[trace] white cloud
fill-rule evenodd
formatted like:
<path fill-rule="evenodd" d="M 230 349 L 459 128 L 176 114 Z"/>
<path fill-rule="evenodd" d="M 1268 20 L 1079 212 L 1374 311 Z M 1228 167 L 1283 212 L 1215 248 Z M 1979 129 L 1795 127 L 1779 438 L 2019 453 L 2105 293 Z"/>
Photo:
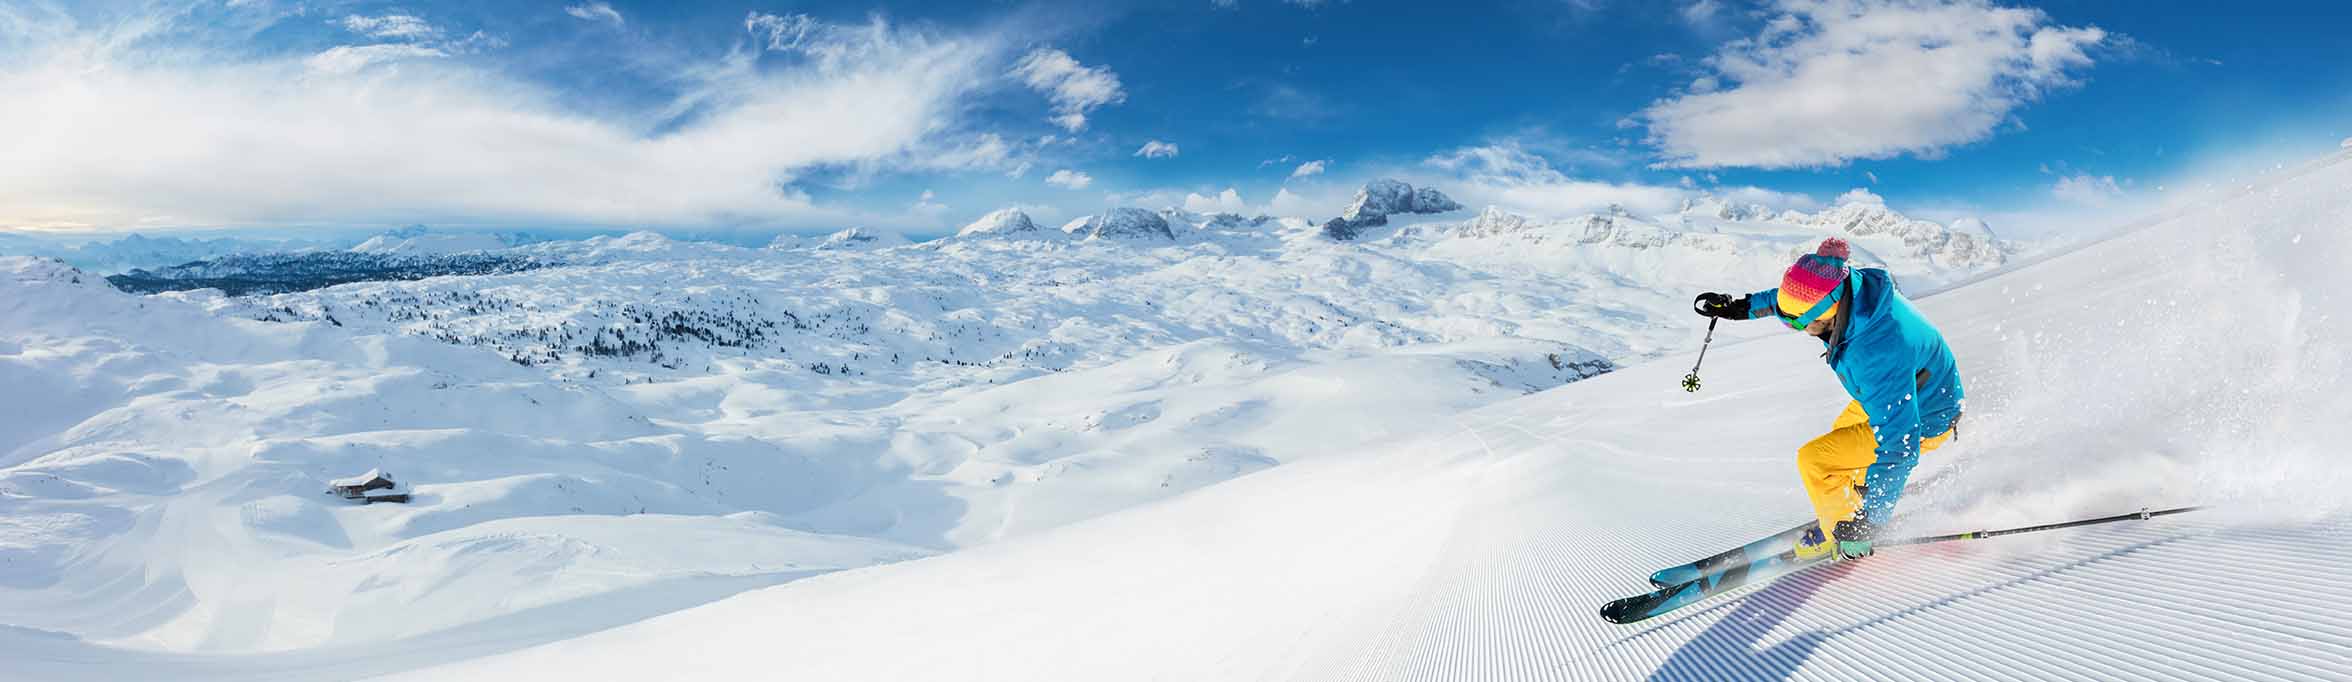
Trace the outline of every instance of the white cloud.
<path fill-rule="evenodd" d="M 1880 182 L 1879 178 L 1871 171 L 1864 171 L 1864 175 L 1869 182 L 1874 185 Z"/>
<path fill-rule="evenodd" d="M 1086 67 L 1060 49 L 1040 48 L 1030 52 L 1015 65 L 1010 73 L 1032 89 L 1047 95 L 1055 114 L 1050 120 L 1073 133 L 1085 128 L 1087 113 L 1102 106 L 1123 102 L 1125 94 L 1117 75 L 1105 67 Z"/>
<path fill-rule="evenodd" d="M 1286 154 L 1279 157 L 1263 160 L 1257 166 L 1262 169 L 1270 166 L 1287 164 L 1295 160 L 1294 156 Z"/>
<path fill-rule="evenodd" d="M 1155 140 L 1148 141 L 1132 155 L 1147 158 L 1172 158 L 1179 155 L 1179 148 L 1177 144 Z"/>
<path fill-rule="evenodd" d="M 1685 23 L 1695 27 L 1703 27 L 1709 25 L 1720 13 L 1722 9 L 1721 3 L 1716 0 L 1694 0 L 1679 7 L 1678 14 Z"/>
<path fill-rule="evenodd" d="M 1755 36 L 1728 42 L 1705 62 L 1711 72 L 1695 80 L 1685 94 L 1657 101 L 1640 113 L 1666 167 L 1814 167 L 1909 154 L 1931 158 L 1949 147 L 1985 139 L 2016 110 L 2049 90 L 2074 84 L 2071 72 L 2092 62 L 2087 49 L 2106 39 L 2101 29 L 2056 26 L 2039 10 L 1993 6 L 1982 0 L 1955 0 L 1929 3 L 1898 0 L 1779 0 L 1778 15 Z"/>
<path fill-rule="evenodd" d="M 748 13 L 744 23 L 745 30 L 761 41 L 767 51 L 802 55 L 826 71 L 847 71 L 859 69 L 877 60 L 928 47 L 929 37 L 894 27 L 878 16 L 863 24 L 839 24 L 822 21 L 805 14 L 774 15 L 753 11 Z"/>
<path fill-rule="evenodd" d="M 1809 197 L 1752 187 L 1692 187 L 1600 182 L 1573 178 L 1554 167 L 1551 162 L 1515 141 L 1505 140 L 1490 144 L 1460 148 L 1432 155 L 1421 165 L 1443 173 L 1408 178 L 1441 189 L 1468 207 L 1497 206 L 1505 210 L 1534 217 L 1553 218 L 1603 212 L 1616 205 L 1639 214 L 1659 214 L 1680 210 L 1684 201 L 1707 193 L 1745 203 L 1757 203 L 1776 208 L 1800 208 L 1813 206 L 1817 202 Z"/>
<path fill-rule="evenodd" d="M 1296 167 L 1290 175 L 1291 178 L 1299 178 L 1320 175 L 1326 172 L 1328 160 L 1316 160 L 1303 163 Z"/>
<path fill-rule="evenodd" d="M 385 39 L 426 40 L 438 38 L 441 32 L 420 17 L 401 14 L 390 14 L 376 17 L 348 15 L 337 23 L 351 32 L 373 38 Z"/>
<path fill-rule="evenodd" d="M 1883 207 L 1886 203 L 1884 198 L 1864 188 L 1853 188 L 1837 197 L 1831 204 L 1840 206 L 1851 204 L 1878 205 Z"/>
<path fill-rule="evenodd" d="M 1007 155 L 981 139 L 958 145 L 966 98 L 1000 74 L 1010 47 L 994 35 L 959 35 L 894 28 L 879 22 L 823 30 L 841 40 L 863 39 L 859 60 L 758 69 L 704 68 L 693 88 L 715 93 L 692 120 L 654 135 L 629 116 L 587 114 L 540 85 L 465 60 L 424 58 L 453 52 L 445 43 L 347 47 L 314 55 L 259 55 L 202 32 L 212 27 L 124 28 L 125 21 L 44 25 L 11 37 L 11 49 L 0 52 L 0 90 L 42 107 L 0 107 L 0 130 L 27 132 L 44 144 L 0 144 L 0 226 L 68 223 L 98 226 L 445 222 L 645 225 L 818 225 L 836 222 L 847 210 L 818 205 L 793 186 L 820 168 L 964 163 L 987 168 Z M 398 69 L 367 68 L 388 59 L 405 59 Z M 371 31 L 400 24 L 360 23 Z"/>
<path fill-rule="evenodd" d="M 1327 201 L 1320 201 L 1294 193 L 1286 187 L 1279 189 L 1274 197 L 1269 201 L 1265 213 L 1280 216 L 1305 216 L 1337 213 L 1348 197 L 1333 196 Z"/>
<path fill-rule="evenodd" d="M 608 21 L 615 25 L 623 25 L 625 21 L 622 15 L 609 4 L 601 0 L 593 0 L 583 4 L 569 5 L 564 8 L 565 13 L 576 18 L 588 21 Z"/>
<path fill-rule="evenodd" d="M 1034 166 L 1033 162 L 1024 160 L 1019 162 L 1005 172 L 1008 178 L 1017 179 L 1024 177 Z"/>
<path fill-rule="evenodd" d="M 1049 175 L 1045 180 L 1047 184 L 1074 190 L 1083 189 L 1091 185 L 1093 178 L 1085 173 L 1068 169 L 1060 169 Z"/>
<path fill-rule="evenodd" d="M 1467 177 L 1485 178 L 1508 182 L 1531 183 L 1551 183 L 1565 181 L 1567 177 L 1553 168 L 1549 161 L 1527 150 L 1516 141 L 1503 141 L 1493 144 L 1465 147 L 1433 155 L 1424 161 L 1425 165 L 1459 173 Z"/>
<path fill-rule="evenodd" d="M 1213 197 L 1195 193 L 1187 194 L 1181 206 L 1186 210 L 1201 213 L 1225 213 L 1246 214 L 1251 211 L 1250 206 L 1241 197 L 1236 189 L 1230 187 Z"/>
<path fill-rule="evenodd" d="M 2112 176 L 2094 176 L 2080 173 L 2061 178 L 2052 187 L 2052 195 L 2061 201 L 2084 206 L 2105 206 L 2124 196 L 2124 190 Z"/>
<path fill-rule="evenodd" d="M 316 72 L 340 75 L 351 74 L 378 63 L 388 63 L 408 59 L 445 57 L 449 54 L 441 49 L 411 44 L 387 43 L 361 46 L 340 46 L 328 49 L 310 57 L 305 62 L 308 68 Z"/>

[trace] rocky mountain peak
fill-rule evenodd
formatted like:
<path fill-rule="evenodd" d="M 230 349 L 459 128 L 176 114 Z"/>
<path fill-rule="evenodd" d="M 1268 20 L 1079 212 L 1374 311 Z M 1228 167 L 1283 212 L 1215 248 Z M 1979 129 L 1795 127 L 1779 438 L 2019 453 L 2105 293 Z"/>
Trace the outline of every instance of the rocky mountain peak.
<path fill-rule="evenodd" d="M 1360 189 L 1341 216 L 1325 223 L 1324 235 L 1337 240 L 1353 240 L 1366 228 L 1386 225 L 1389 216 L 1400 214 L 1433 214 L 1460 210 L 1463 206 L 1432 187 L 1415 188 L 1401 181 L 1390 179 L 1378 179 L 1370 182 Z"/>

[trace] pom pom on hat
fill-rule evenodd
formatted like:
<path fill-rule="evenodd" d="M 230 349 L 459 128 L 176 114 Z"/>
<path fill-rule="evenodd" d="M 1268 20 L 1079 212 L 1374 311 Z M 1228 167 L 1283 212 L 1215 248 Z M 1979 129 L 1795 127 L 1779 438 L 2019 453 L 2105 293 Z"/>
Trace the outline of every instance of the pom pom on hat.
<path fill-rule="evenodd" d="M 1850 259 L 1850 248 L 1847 242 L 1839 238 L 1831 237 L 1824 240 L 1816 251 L 1816 255 L 1824 256 L 1841 259 Z"/>

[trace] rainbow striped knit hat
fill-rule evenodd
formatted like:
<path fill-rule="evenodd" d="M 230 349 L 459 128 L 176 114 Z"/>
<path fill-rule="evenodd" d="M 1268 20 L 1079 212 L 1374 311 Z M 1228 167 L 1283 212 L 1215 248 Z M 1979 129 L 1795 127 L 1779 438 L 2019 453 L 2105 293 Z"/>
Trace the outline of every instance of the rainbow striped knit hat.
<path fill-rule="evenodd" d="M 1850 272 L 1846 264 L 1851 249 L 1844 240 L 1832 237 L 1824 240 L 1815 253 L 1800 257 L 1785 273 L 1778 291 L 1776 303 L 1783 317 L 1799 317 L 1798 327 L 1815 319 L 1830 317 L 1828 306 L 1819 311 L 1812 310 L 1826 299 L 1834 299 L 1837 290 Z"/>

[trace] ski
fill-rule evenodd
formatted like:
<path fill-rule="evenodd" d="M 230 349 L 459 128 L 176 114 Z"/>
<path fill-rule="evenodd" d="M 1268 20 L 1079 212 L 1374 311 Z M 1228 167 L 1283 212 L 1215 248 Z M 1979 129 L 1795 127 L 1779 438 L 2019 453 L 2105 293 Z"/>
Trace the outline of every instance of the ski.
<path fill-rule="evenodd" d="M 1616 624 L 1633 623 L 1663 614 L 1751 584 L 1761 584 L 1810 567 L 1833 562 L 1829 555 L 1804 559 L 1798 558 L 1792 548 L 1747 561 L 1728 561 L 1714 568 L 1718 570 L 1698 578 L 1662 588 L 1648 593 L 1611 601 L 1603 606 L 1600 613 L 1603 619 Z"/>
<path fill-rule="evenodd" d="M 1754 584 L 1762 584 L 1811 567 L 1834 562 L 1834 554 L 1799 559 L 1793 547 L 1746 562 L 1727 560 L 1702 569 L 1701 577 L 1639 595 L 1618 599 L 1604 604 L 1600 611 L 1602 618 L 1617 625 L 1638 622 Z M 2139 512 L 2035 526 L 1883 540 L 1873 543 L 1880 548 L 1974 540 L 2135 520 L 2141 521 L 2202 510 L 2204 506 L 2190 506 L 2153 511 L 2144 509 Z M 1723 557 L 1747 550 L 1743 548 L 1716 556 Z"/>
<path fill-rule="evenodd" d="M 1792 548 L 1817 522 L 1807 521 L 1789 529 L 1723 552 L 1688 563 L 1660 569 L 1651 574 L 1649 580 L 1653 586 L 1661 588 L 1679 585 L 1714 574 L 1731 567 L 1746 564 L 1759 557 L 1766 557 Z"/>
<path fill-rule="evenodd" d="M 1649 578 L 1652 585 L 1662 588 L 1678 585 L 1710 575 L 1732 566 L 1737 566 L 1793 548 L 1808 531 L 1816 526 L 1816 521 L 1806 521 L 1780 532 L 1741 546 L 1687 563 L 1657 570 Z M 1946 471 L 1924 481 L 1915 481 L 1906 487 L 1906 495 L 1915 497 L 1941 481 L 1950 473 Z"/>

